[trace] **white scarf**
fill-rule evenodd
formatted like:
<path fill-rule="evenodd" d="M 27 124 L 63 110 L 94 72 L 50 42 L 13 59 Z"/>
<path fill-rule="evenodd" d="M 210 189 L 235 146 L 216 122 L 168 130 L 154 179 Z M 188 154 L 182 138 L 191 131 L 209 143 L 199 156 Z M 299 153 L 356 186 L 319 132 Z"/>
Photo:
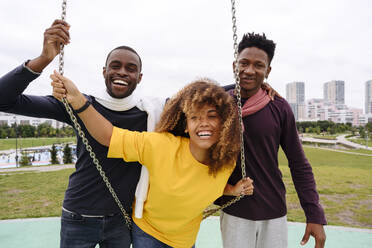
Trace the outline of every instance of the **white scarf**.
<path fill-rule="evenodd" d="M 139 97 L 134 91 L 130 96 L 123 98 L 114 98 L 109 95 L 106 90 L 101 90 L 100 96 L 95 97 L 96 101 L 105 107 L 111 110 L 118 111 L 124 111 L 137 107 L 141 110 L 147 112 L 148 116 L 147 121 L 147 131 L 154 131 L 156 123 L 160 120 L 160 116 L 162 112 L 165 103 L 165 99 L 150 97 Z M 140 178 L 136 188 L 135 197 L 136 197 L 135 212 L 135 218 L 142 218 L 143 206 L 147 198 L 147 195 L 149 183 L 149 174 L 147 168 L 142 165 Z"/>

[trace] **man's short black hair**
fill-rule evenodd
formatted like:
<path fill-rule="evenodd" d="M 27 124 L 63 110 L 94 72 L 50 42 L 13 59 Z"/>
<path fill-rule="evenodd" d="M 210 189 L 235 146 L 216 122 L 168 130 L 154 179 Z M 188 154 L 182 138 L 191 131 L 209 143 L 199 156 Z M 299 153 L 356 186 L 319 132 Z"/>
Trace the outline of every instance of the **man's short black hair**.
<path fill-rule="evenodd" d="M 130 51 L 137 55 L 139 59 L 140 65 L 139 64 L 140 68 L 139 68 L 141 72 L 142 67 L 142 63 L 141 58 L 137 52 L 132 48 L 128 46 L 120 46 L 118 47 L 117 47 L 110 51 L 108 55 L 107 56 L 105 64 L 106 67 L 107 65 L 107 63 L 110 56 L 113 51 L 121 49 Z"/>
<path fill-rule="evenodd" d="M 263 32 L 263 34 L 262 35 L 253 33 L 248 33 L 243 35 L 243 37 L 238 46 L 238 53 L 240 53 L 246 48 L 251 47 L 255 47 L 260 49 L 266 52 L 267 56 L 268 54 L 269 64 L 270 64 L 274 55 L 276 45 L 272 40 L 268 40 Z"/>

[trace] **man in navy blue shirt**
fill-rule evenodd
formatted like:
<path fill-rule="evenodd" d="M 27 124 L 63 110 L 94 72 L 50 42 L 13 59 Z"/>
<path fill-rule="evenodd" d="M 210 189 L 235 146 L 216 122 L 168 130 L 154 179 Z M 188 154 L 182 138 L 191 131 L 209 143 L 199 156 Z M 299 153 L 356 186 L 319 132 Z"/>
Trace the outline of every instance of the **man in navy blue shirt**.
<path fill-rule="evenodd" d="M 130 232 L 127 227 L 118 207 L 107 188 L 84 146 L 80 137 L 77 136 L 77 152 L 76 171 L 70 175 L 68 186 L 64 197 L 61 222 L 61 236 L 60 247 L 66 248 L 77 247 L 95 247 L 97 243 L 101 247 L 116 248 L 129 247 L 131 242 Z M 65 21 L 57 20 L 44 32 L 44 39 L 43 48 L 40 56 L 26 62 L 0 78 L 0 111 L 29 116 L 54 119 L 72 125 L 70 118 L 64 107 L 64 105 L 52 96 L 42 96 L 26 95 L 22 93 L 30 83 L 40 75 L 42 71 L 60 52 L 60 44 L 69 45 L 69 26 Z M 129 130 L 144 131 L 148 129 L 148 113 L 140 109 L 138 101 L 134 100 L 133 93 L 142 77 L 141 69 L 142 63 L 138 54 L 130 47 L 123 46 L 114 49 L 109 54 L 103 72 L 106 88 L 105 96 L 100 98 L 87 95 L 85 96 L 98 111 L 115 125 Z M 129 215 L 131 215 L 131 206 L 134 199 L 134 195 L 141 169 L 141 165 L 137 163 L 128 163 L 120 159 L 107 159 L 107 147 L 102 146 L 91 137 L 80 120 L 78 119 L 86 136 L 111 184 Z M 162 109 L 161 103 L 158 108 Z"/>

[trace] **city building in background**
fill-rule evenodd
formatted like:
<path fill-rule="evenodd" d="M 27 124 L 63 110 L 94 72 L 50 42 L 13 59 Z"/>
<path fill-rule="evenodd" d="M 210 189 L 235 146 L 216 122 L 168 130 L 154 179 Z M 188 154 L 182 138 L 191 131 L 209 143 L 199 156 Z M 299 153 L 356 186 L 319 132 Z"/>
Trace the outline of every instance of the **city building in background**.
<path fill-rule="evenodd" d="M 300 121 L 313 121 L 324 120 L 328 120 L 328 111 L 329 109 L 324 100 L 324 99 L 315 98 L 313 99 L 307 100 L 307 117 L 308 118 L 299 120 Z"/>
<path fill-rule="evenodd" d="M 25 116 L 12 114 L 8 113 L 0 112 L 0 125 L 6 125 L 10 126 L 16 122 L 17 125 L 28 125 L 37 126 L 43 123 L 47 123 L 51 125 L 54 128 L 62 128 L 64 123 L 55 120 L 42 118 L 38 118 Z"/>
<path fill-rule="evenodd" d="M 331 103 L 338 105 L 344 105 L 345 103 L 345 82 L 340 80 L 335 80 L 324 83 L 323 90 L 323 92 L 324 100 Z"/>
<path fill-rule="evenodd" d="M 365 87 L 365 114 L 371 114 L 372 116 L 372 80 L 370 80 L 366 82 Z"/>
<path fill-rule="evenodd" d="M 290 105 L 294 114 L 296 121 L 324 121 L 322 120 L 331 121 L 337 123 L 350 123 L 354 126 L 364 125 L 369 122 L 372 122 L 372 80 L 366 82 L 366 107 L 365 114 L 363 114 L 363 109 L 351 108 L 345 105 L 345 82 L 340 80 L 335 80 L 324 83 L 323 92 L 324 93 L 323 98 L 316 98 L 305 100 L 305 82 L 294 82 L 286 84 L 286 99 Z"/>
<path fill-rule="evenodd" d="M 345 105 L 340 105 L 326 101 L 323 99 L 316 98 L 318 99 L 310 99 L 306 101 L 307 118 L 297 120 L 299 121 L 320 121 L 324 120 L 331 121 L 337 123 L 350 123 L 354 126 L 364 125 L 366 122 L 363 116 L 363 110 L 356 108 L 349 108 Z"/>
<path fill-rule="evenodd" d="M 286 86 L 286 98 L 291 107 L 292 110 L 294 114 L 296 120 L 298 120 L 306 118 L 305 94 L 305 83 L 303 82 L 291 82 L 293 83 L 288 83 Z"/>

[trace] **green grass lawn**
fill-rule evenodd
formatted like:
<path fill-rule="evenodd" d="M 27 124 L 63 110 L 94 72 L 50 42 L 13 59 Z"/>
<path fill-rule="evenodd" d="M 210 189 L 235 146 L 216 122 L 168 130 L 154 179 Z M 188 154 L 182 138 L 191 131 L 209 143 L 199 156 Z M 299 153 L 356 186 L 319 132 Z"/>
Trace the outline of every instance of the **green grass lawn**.
<path fill-rule="evenodd" d="M 317 188 L 320 196 L 320 200 L 325 211 L 329 225 L 340 225 L 367 228 L 372 228 L 372 157 L 356 155 L 346 154 L 313 148 L 305 147 L 305 152 L 307 157 L 312 165 L 317 184 Z M 282 150 L 279 155 L 279 159 L 280 167 L 283 173 L 283 178 L 287 188 L 288 220 L 293 221 L 305 222 L 305 218 L 299 203 L 295 189 L 294 189 L 286 159 Z"/>
<path fill-rule="evenodd" d="M 306 156 L 313 167 L 324 166 L 329 166 L 338 168 L 343 167 L 354 169 L 357 168 L 369 170 L 372 172 L 372 157 L 349 154 L 345 153 L 335 152 L 328 150 L 319 149 L 312 147 L 306 146 L 304 149 Z M 279 153 L 278 160 L 280 165 L 287 165 L 288 163 L 284 154 L 281 150 Z M 353 149 L 348 151 L 354 151 Z"/>
<path fill-rule="evenodd" d="M 20 174 L 20 173 L 4 175 L 0 175 L 0 198 L 2 199 L 0 202 L 0 219 L 24 218 L 39 217 L 60 216 L 62 203 L 65 190 L 66 190 L 69 176 L 73 171 L 73 169 L 67 169 L 63 170 L 38 173 L 32 172 Z"/>
<path fill-rule="evenodd" d="M 305 152 L 309 160 L 313 167 L 321 202 L 324 208 L 329 225 L 340 225 L 353 227 L 372 228 L 372 157 L 358 155 L 346 154 L 313 148 L 305 147 Z M 60 215 L 62 201 L 67 184 L 69 175 L 73 172 L 73 168 L 59 171 L 36 173 L 17 173 L 6 175 L 0 175 L 0 219 L 55 216 Z M 296 192 L 293 186 L 286 158 L 281 150 L 279 156 L 280 169 L 283 171 L 283 178 L 287 188 L 288 219 L 291 221 L 304 222 L 305 220 L 304 214 L 299 204 Z"/>
<path fill-rule="evenodd" d="M 57 137 L 53 138 L 17 138 L 18 148 L 34 147 L 50 145 L 55 144 L 61 143 L 72 142 L 76 143 L 76 137 L 68 137 L 60 138 Z M 12 138 L 8 139 L 0 139 L 0 151 L 2 150 L 15 149 L 16 147 L 16 142 L 15 138 Z"/>

